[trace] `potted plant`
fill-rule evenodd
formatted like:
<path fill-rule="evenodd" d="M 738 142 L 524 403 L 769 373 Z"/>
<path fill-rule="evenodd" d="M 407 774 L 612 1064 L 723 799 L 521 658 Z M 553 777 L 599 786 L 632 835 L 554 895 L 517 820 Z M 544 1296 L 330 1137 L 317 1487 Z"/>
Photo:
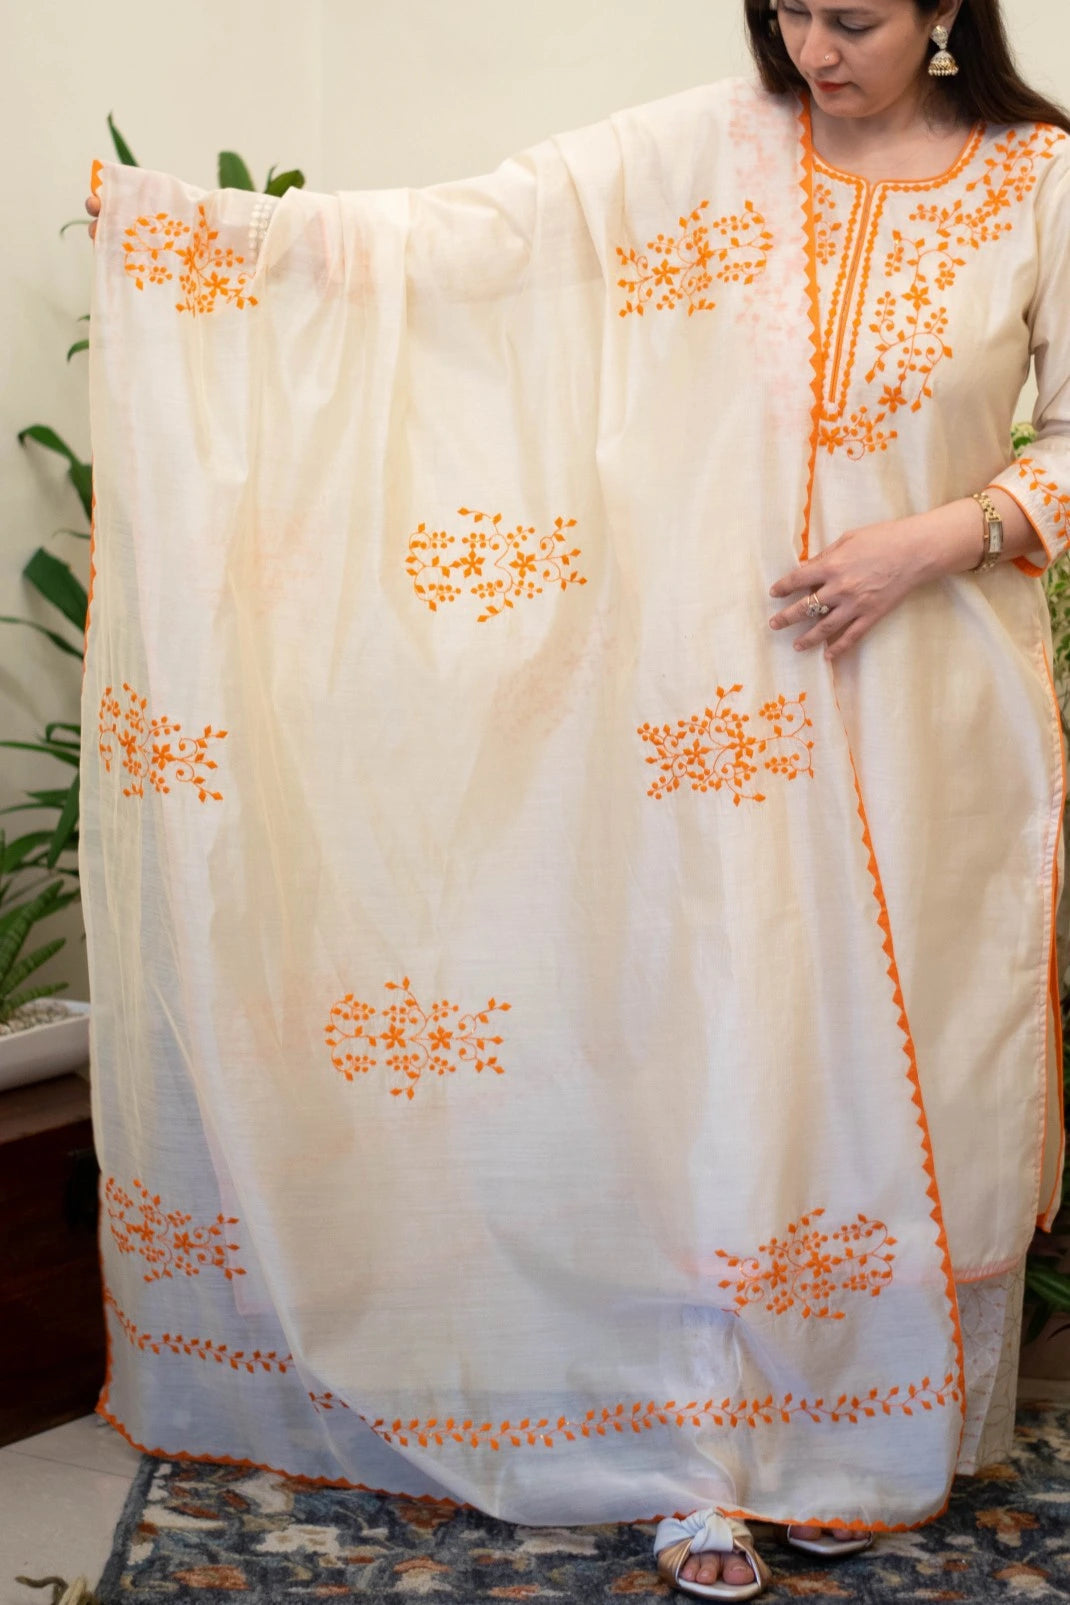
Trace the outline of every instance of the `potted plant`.
<path fill-rule="evenodd" d="M 35 832 L 9 843 L 0 830 L 0 1090 L 67 1073 L 88 1064 L 88 1003 L 57 1000 L 54 995 L 66 987 L 66 982 L 25 986 L 30 977 L 65 944 L 63 936 L 51 939 L 32 951 L 23 952 L 33 928 L 78 898 L 77 890 L 65 891 L 62 880 L 52 880 L 36 892 L 26 893 L 17 884 L 28 854 L 47 833 Z"/>
<path fill-rule="evenodd" d="M 53 827 L 35 830 L 8 843 L 0 830 L 0 1090 L 88 1066 L 88 1002 L 56 999 L 66 982 L 24 989 L 25 980 L 65 945 L 61 936 L 24 955 L 23 948 L 34 926 L 78 898 L 79 765 L 82 728 L 78 723 L 55 721 L 34 741 L 0 740 L 0 746 L 42 753 L 75 771 L 64 784 L 25 793 L 26 800 L 0 809 L 0 814 L 26 810 L 57 816 Z M 82 661 L 88 602 L 87 591 L 66 561 L 39 546 L 23 569 L 23 577 L 59 616 L 55 630 L 30 619 L 0 615 L 0 621 L 40 631 L 59 650 Z M 39 422 L 19 431 L 19 443 L 33 442 L 62 457 L 87 524 L 92 518 L 92 469 L 54 429 Z M 255 186 L 245 162 L 234 152 L 224 151 L 218 157 L 218 186 L 253 190 Z M 304 184 L 304 175 L 296 168 L 276 175 L 273 167 L 268 174 L 264 192 L 276 196 Z M 108 126 L 120 163 L 139 165 L 109 114 Z M 28 892 L 22 879 L 36 869 L 58 877 Z M 63 528 L 53 534 L 88 541 L 90 530 Z M 89 340 L 81 337 L 68 348 L 67 360 L 88 349 Z M 76 223 L 87 227 L 88 218 L 64 224 L 60 234 Z M 77 634 L 64 633 L 68 624 Z"/>

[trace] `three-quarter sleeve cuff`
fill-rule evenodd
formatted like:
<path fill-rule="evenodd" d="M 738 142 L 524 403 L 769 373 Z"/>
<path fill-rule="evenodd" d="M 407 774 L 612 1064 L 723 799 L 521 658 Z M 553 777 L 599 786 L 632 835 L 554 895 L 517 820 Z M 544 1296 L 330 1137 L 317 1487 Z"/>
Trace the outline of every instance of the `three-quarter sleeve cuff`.
<path fill-rule="evenodd" d="M 1032 575 L 1041 575 L 1066 552 L 1070 544 L 1070 492 L 1062 488 L 1055 474 L 1035 457 L 1024 456 L 991 481 L 991 485 L 1007 494 L 1019 507 L 1036 533 L 1038 544 L 1037 558 L 1044 557 L 1042 562 L 1033 561 L 1032 556 L 1014 559 L 1017 567 Z"/>

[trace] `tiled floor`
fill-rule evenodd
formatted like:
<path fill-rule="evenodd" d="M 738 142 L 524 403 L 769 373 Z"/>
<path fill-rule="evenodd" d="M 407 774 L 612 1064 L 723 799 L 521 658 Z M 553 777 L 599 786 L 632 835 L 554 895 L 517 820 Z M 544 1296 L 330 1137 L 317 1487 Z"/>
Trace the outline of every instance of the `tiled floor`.
<path fill-rule="evenodd" d="M 91 1415 L 0 1449 L 0 1605 L 38 1605 L 52 1598 L 52 1591 L 31 1589 L 14 1581 L 18 1574 L 31 1577 L 60 1576 L 70 1581 L 82 1574 L 95 1585 L 111 1550 L 112 1536 L 140 1457 L 113 1428 L 97 1416 Z"/>
<path fill-rule="evenodd" d="M 70 1581 L 82 1574 L 95 1586 L 110 1552 L 113 1532 L 140 1456 L 102 1418 L 91 1415 L 0 1450 L 0 1605 L 40 1605 L 50 1592 L 29 1589 L 14 1580 L 18 1574 L 34 1577 L 61 1576 Z M 1070 1382 L 1020 1381 L 1019 1398 L 1070 1398 Z"/>

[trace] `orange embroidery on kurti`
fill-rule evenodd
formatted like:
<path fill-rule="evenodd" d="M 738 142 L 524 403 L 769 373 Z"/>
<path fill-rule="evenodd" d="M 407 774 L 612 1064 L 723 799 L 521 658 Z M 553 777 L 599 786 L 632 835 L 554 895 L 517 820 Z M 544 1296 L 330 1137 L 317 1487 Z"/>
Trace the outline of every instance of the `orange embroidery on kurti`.
<path fill-rule="evenodd" d="M 1059 134 L 1040 124 L 1025 135 L 1012 128 L 985 161 L 983 174 L 964 186 L 965 197 L 981 191 L 974 205 L 961 196 L 949 205 L 920 202 L 907 219 L 927 231 L 909 235 L 896 228 L 884 264 L 884 278 L 894 286 L 881 292 L 871 308 L 867 331 L 872 335 L 875 359 L 864 376 L 867 387 L 881 386 L 874 397 L 847 411 L 852 372 L 867 305 L 873 254 L 888 193 L 939 188 L 939 184 L 853 181 L 855 199 L 836 282 L 831 294 L 825 336 L 826 396 L 820 443 L 830 454 L 842 449 L 856 461 L 889 445 L 898 435 L 886 422 L 903 408 L 917 413 L 932 395 L 933 378 L 940 365 L 954 356 L 948 338 L 950 310 L 938 298 L 953 286 L 970 253 L 1002 237 L 1015 223 L 1001 215 L 1030 194 L 1039 179 L 1039 162 L 1051 159 Z M 834 259 L 836 246 L 826 225 L 824 252 L 819 239 L 819 260 L 825 265 Z M 815 204 L 820 196 L 823 221 L 835 205 L 825 186 L 815 189 Z"/>
<path fill-rule="evenodd" d="M 153 718 L 146 724 L 144 713 L 147 701 L 124 682 L 121 689 L 129 695 L 129 707 L 123 709 L 111 686 L 105 688 L 100 701 L 98 746 L 106 771 L 110 773 L 117 746 L 122 754 L 122 768 L 133 777 L 133 784 L 123 788 L 123 796 L 144 796 L 143 782 L 147 778 L 156 791 L 165 794 L 170 791 L 167 779 L 194 785 L 201 803 L 208 799 L 221 800 L 222 792 L 208 790 L 208 780 L 199 770 L 216 770 L 217 763 L 207 756 L 208 741 L 226 739 L 227 730 L 213 730 L 209 724 L 200 737 L 181 736 L 181 725 L 164 717 Z M 172 750 L 170 738 L 177 738 L 177 752 Z M 126 728 L 119 730 L 120 718 Z"/>
<path fill-rule="evenodd" d="M 623 318 L 632 313 L 642 316 L 656 291 L 659 297 L 654 304 L 656 310 L 671 310 L 686 301 L 689 317 L 697 311 L 714 310 L 716 302 L 705 297 L 714 282 L 750 284 L 765 269 L 774 238 L 751 201 L 745 201 L 742 214 L 729 214 L 706 225 L 701 217 L 710 202 L 704 199 L 688 216 L 679 218 L 680 236 L 659 234 L 646 245 L 653 257 L 617 246 L 616 251 L 622 267 L 632 273 L 618 280 L 618 287 L 629 291 L 629 298 L 618 314 Z"/>
<path fill-rule="evenodd" d="M 741 1310 L 765 1299 L 764 1310 L 778 1315 L 796 1307 L 804 1318 L 846 1319 L 846 1311 L 832 1309 L 831 1301 L 837 1293 L 868 1293 L 876 1297 L 892 1279 L 894 1255 L 891 1251 L 896 1241 L 883 1223 L 859 1214 L 856 1220 L 827 1233 L 813 1224 L 825 1213 L 819 1207 L 789 1225 L 784 1241 L 773 1237 L 751 1257 L 734 1256 L 723 1250 L 715 1251 L 738 1275 L 718 1282 L 721 1288 L 735 1287 L 735 1303 Z"/>
<path fill-rule="evenodd" d="M 1070 495 L 1065 492 L 1056 480 L 1045 477 L 1045 470 L 1031 457 L 1023 457 L 1018 460 L 1018 474 L 1026 482 L 1030 491 L 1040 496 L 1045 509 L 1049 511 L 1055 522 L 1055 535 L 1058 542 L 1063 545 L 1070 543 Z"/>
<path fill-rule="evenodd" d="M 145 283 L 161 284 L 174 280 L 173 266 L 180 267 L 178 282 L 184 298 L 174 304 L 178 312 L 189 311 L 195 315 L 214 312 L 218 301 L 239 308 L 258 305 L 257 298 L 247 292 L 251 274 L 243 270 L 246 259 L 229 247 L 215 246 L 220 231 L 209 227 L 204 205 L 199 203 L 195 227 L 164 212 L 140 216 L 124 232 L 125 272 L 134 279 L 137 290 L 143 290 Z"/>
<path fill-rule="evenodd" d="M 461 507 L 458 514 L 471 518 L 477 527 L 459 539 L 443 530 L 431 531 L 421 522 L 409 540 L 406 571 L 413 580 L 415 594 L 435 613 L 439 605 L 454 602 L 467 591 L 483 604 L 476 622 L 483 622 L 512 607 L 517 599 L 530 599 L 542 593 L 545 585 L 565 590 L 572 584 L 585 585 L 587 581 L 571 564 L 582 555 L 579 547 L 567 549 L 567 531 L 575 527 L 576 519 L 556 518 L 551 534 L 538 537 L 533 527 L 516 526 L 515 530 L 502 529 L 502 514 L 491 515 Z M 456 557 L 445 555 L 459 545 L 462 553 Z"/>
<path fill-rule="evenodd" d="M 750 716 L 737 711 L 728 700 L 743 689 L 738 683 L 727 690 L 717 686 L 717 705 L 672 726 L 641 725 L 636 733 L 656 750 L 645 762 L 659 766 L 659 772 L 647 794 L 657 799 L 679 788 L 682 781 L 689 780 L 692 790 L 704 792 L 729 787 L 736 807 L 744 800 L 765 802 L 765 794 L 751 788 L 760 764 L 768 772 L 791 781 L 803 774 L 813 777 L 812 754 L 814 742 L 804 734 L 814 726 L 804 710 L 805 691 L 791 702 L 782 695 L 760 707 L 759 716 L 769 728 L 765 734 L 749 730 Z"/>
<path fill-rule="evenodd" d="M 386 982 L 386 989 L 402 996 L 379 1011 L 350 993 L 332 1007 L 325 1034 L 334 1067 L 350 1081 L 377 1066 L 376 1051 L 386 1050 L 386 1067 L 402 1078 L 404 1083 L 390 1088 L 391 1095 L 412 1098 L 422 1074 L 452 1075 L 461 1065 L 469 1065 L 478 1073 L 487 1070 L 499 1075 L 506 1073 L 496 1055 L 488 1049 L 502 1045 L 504 1038 L 480 1029 L 489 1025 L 492 1012 L 507 1012 L 512 1005 L 491 998 L 482 1010 L 460 1015 L 459 1006 L 444 999 L 433 1002 L 426 1011 L 413 994 L 408 977 L 400 983 Z"/>
<path fill-rule="evenodd" d="M 172 1278 L 176 1273 L 194 1277 L 207 1267 L 222 1269 L 226 1279 L 246 1274 L 243 1268 L 227 1263 L 227 1253 L 237 1253 L 239 1244 L 224 1241 L 225 1228 L 239 1224 L 238 1219 L 219 1214 L 211 1224 L 191 1227 L 192 1215 L 181 1211 L 161 1209 L 161 1195 L 152 1195 L 137 1177 L 131 1184 L 139 1196 L 136 1202 L 114 1177 L 109 1177 L 104 1187 L 112 1235 L 121 1253 L 140 1255 L 152 1268 L 143 1275 L 146 1282 Z"/>

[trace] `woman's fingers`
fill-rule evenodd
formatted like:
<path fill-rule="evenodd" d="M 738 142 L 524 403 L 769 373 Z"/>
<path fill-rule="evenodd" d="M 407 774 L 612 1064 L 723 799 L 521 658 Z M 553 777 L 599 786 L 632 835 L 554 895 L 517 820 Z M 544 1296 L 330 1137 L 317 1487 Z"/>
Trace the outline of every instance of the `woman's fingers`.
<path fill-rule="evenodd" d="M 771 628 L 780 629 L 807 621 L 810 617 L 819 617 L 822 615 L 810 615 L 808 611 L 811 595 L 817 595 L 820 601 L 831 608 L 833 604 L 831 596 L 818 589 L 810 589 L 805 595 L 771 617 L 769 621 Z"/>
<path fill-rule="evenodd" d="M 101 209 L 101 205 L 99 197 L 95 195 L 91 195 L 86 198 L 85 205 L 86 212 L 95 220 Z M 88 231 L 91 240 L 95 237 L 97 225 L 94 221 L 90 223 Z"/>
<path fill-rule="evenodd" d="M 833 661 L 864 637 L 874 622 L 861 619 L 856 619 L 838 638 L 827 646 L 825 656 L 829 661 Z"/>

